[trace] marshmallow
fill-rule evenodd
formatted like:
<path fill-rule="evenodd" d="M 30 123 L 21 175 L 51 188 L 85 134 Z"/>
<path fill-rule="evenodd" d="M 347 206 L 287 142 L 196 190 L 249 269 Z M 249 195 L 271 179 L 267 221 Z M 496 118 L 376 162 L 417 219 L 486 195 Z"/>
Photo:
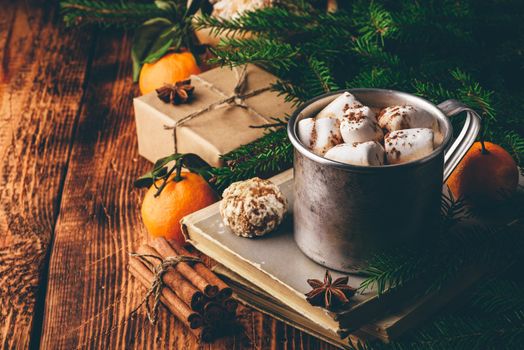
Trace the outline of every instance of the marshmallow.
<path fill-rule="evenodd" d="M 384 149 L 377 141 L 369 141 L 368 142 L 356 143 L 344 143 L 336 146 L 327 151 L 325 158 L 348 164 L 366 166 L 379 166 L 384 164 Z"/>
<path fill-rule="evenodd" d="M 362 105 L 352 94 L 348 92 L 344 92 L 334 100 L 330 103 L 322 110 L 318 114 L 316 117 L 317 119 L 326 118 L 341 118 L 349 108 L 356 107 L 362 107 Z"/>
<path fill-rule="evenodd" d="M 365 117 L 376 123 L 377 121 L 376 117 L 376 113 L 372 111 L 369 107 L 365 106 L 360 106 L 358 107 L 352 107 L 348 108 L 344 114 L 344 118 L 347 117 L 356 119 L 360 119 L 361 117 Z"/>
<path fill-rule="evenodd" d="M 378 125 L 371 120 L 367 118 L 363 117 L 359 119 L 349 117 L 343 119 L 340 124 L 340 132 L 343 139 L 345 143 L 349 143 L 371 141 L 376 141 L 380 142 L 383 138 L 383 131 L 378 126 Z"/>
<path fill-rule="evenodd" d="M 397 105 L 399 106 L 394 106 L 383 108 L 377 117 L 379 126 L 391 132 L 396 130 L 416 128 L 429 128 L 435 130 L 437 129 L 437 120 L 427 113 L 410 105 Z"/>
<path fill-rule="evenodd" d="M 425 157 L 433 151 L 434 142 L 433 144 L 434 135 L 433 130 L 426 128 L 415 128 L 411 129 L 407 129 L 394 131 L 386 135 L 384 139 L 387 160 L 389 164 L 393 164 L 404 163 Z"/>
<path fill-rule="evenodd" d="M 299 137 L 302 143 L 311 150 L 318 155 L 324 155 L 325 152 L 338 144 L 342 143 L 342 137 L 340 133 L 340 121 L 335 118 L 323 118 L 321 119 L 311 118 L 299 120 L 298 127 L 298 131 Z"/>

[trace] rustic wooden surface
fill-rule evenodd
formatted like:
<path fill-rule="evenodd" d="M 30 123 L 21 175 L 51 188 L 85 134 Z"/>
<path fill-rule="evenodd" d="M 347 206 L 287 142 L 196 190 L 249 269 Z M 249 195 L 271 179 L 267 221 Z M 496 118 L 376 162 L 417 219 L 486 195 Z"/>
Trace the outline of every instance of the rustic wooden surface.
<path fill-rule="evenodd" d="M 61 23 L 56 3 L 32 0 L 26 1 L 2 0 L 0 22 L 0 154 L 3 161 L 0 173 L 0 349 L 20 348 L 67 349 L 91 348 L 250 349 L 334 349 L 328 345 L 248 308 L 239 308 L 244 333 L 207 345 L 199 345 L 177 320 L 164 310 L 156 327 L 149 325 L 142 310 L 132 315 L 145 290 L 127 272 L 128 253 L 137 247 L 146 232 L 140 221 L 139 208 L 142 192 L 132 188 L 132 180 L 150 165 L 138 156 L 132 102 L 138 91 L 131 80 L 130 37 L 124 33 L 65 29 Z"/>

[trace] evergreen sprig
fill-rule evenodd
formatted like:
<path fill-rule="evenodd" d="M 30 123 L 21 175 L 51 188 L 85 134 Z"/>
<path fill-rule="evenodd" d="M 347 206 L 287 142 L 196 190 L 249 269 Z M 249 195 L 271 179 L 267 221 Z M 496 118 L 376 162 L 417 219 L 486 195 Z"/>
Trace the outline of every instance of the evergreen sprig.
<path fill-rule="evenodd" d="M 309 74 L 305 76 L 305 82 L 310 88 L 308 94 L 312 96 L 316 96 L 332 91 L 338 90 L 339 86 L 334 79 L 329 66 L 327 62 L 322 60 L 315 57 L 310 57 L 306 60 L 310 69 L 308 70 Z"/>
<path fill-rule="evenodd" d="M 264 34 L 270 33 L 274 35 L 287 35 L 294 31 L 300 30 L 305 26 L 309 25 L 313 19 L 305 11 L 298 14 L 290 14 L 290 12 L 280 7 L 269 7 L 254 11 L 248 11 L 239 17 L 231 19 L 226 19 L 207 15 L 196 17 L 194 26 L 197 30 L 203 28 L 210 29 L 212 34 L 219 35 L 225 33 L 232 36 L 249 33 Z M 289 21 L 290 15 L 293 15 L 293 21 Z"/>
<path fill-rule="evenodd" d="M 511 154 L 515 157 L 518 164 L 524 164 L 524 138 L 514 130 L 499 130 L 495 131 L 501 133 L 502 137 L 498 137 L 503 142 L 501 142 L 504 147 L 509 150 Z M 524 171 L 521 165 L 521 171 L 524 172 Z"/>
<path fill-rule="evenodd" d="M 167 6 L 162 6 L 162 3 L 168 3 L 163 1 L 155 3 L 123 2 L 113 2 L 93 0 L 69 0 L 59 2 L 65 23 L 69 26 L 82 26 L 91 24 L 95 24 L 105 28 L 110 27 L 121 27 L 126 28 L 135 27 L 147 20 L 164 15 L 168 10 Z"/>
<path fill-rule="evenodd" d="M 229 153 L 222 156 L 226 166 L 217 168 L 213 168 L 210 172 L 212 177 L 210 181 L 221 193 L 230 183 L 257 176 L 266 178 L 274 174 L 284 168 L 288 168 L 292 166 L 293 154 L 292 147 L 285 136 L 287 131 L 282 127 L 274 131 L 269 132 L 258 140 L 250 144 L 241 147 Z"/>
<path fill-rule="evenodd" d="M 513 317 L 483 315 L 482 317 L 452 316 L 442 317 L 418 330 L 413 334 L 405 339 L 387 344 L 376 342 L 358 342 L 350 345 L 352 350 L 381 350 L 385 349 L 406 350 L 442 350 L 503 349 L 521 349 L 524 342 L 524 315 L 520 314 Z"/>
<path fill-rule="evenodd" d="M 284 95 L 285 101 L 293 103 L 294 106 L 298 105 L 301 102 L 307 100 L 309 93 L 302 87 L 296 85 L 287 81 L 279 80 L 273 84 L 272 88 L 280 94 L 277 95 Z"/>
<path fill-rule="evenodd" d="M 362 272 L 368 275 L 361 287 L 364 290 L 373 286 L 377 287 L 378 292 L 382 293 L 388 289 L 395 288 L 425 276 L 433 276 L 426 292 L 438 291 L 444 284 L 470 264 L 482 265 L 486 269 L 492 269 L 496 266 L 503 268 L 518 259 L 524 252 L 524 237 L 518 227 L 506 226 L 495 229 L 491 227 L 457 227 L 450 229 L 448 225 L 443 225 L 444 230 L 439 233 L 437 241 L 424 248 L 405 249 L 398 252 L 377 254 L 367 262 Z"/>
<path fill-rule="evenodd" d="M 371 2 L 367 5 L 366 2 L 361 2 L 356 5 L 355 12 L 356 16 L 354 16 L 355 20 L 354 22 L 356 27 L 357 27 L 362 39 L 367 40 L 373 39 L 378 40 L 384 45 L 384 38 L 394 35 L 397 30 L 392 14 L 388 11 L 378 2 Z"/>
<path fill-rule="evenodd" d="M 294 59 L 298 51 L 290 45 L 285 43 L 281 43 L 270 39 L 260 38 L 244 39 L 228 38 L 222 40 L 216 48 L 211 50 L 217 56 L 209 61 L 214 64 L 217 63 L 222 65 L 237 66 L 249 63 L 253 63 L 265 66 L 270 66 L 281 71 L 290 69 L 294 64 Z"/>
<path fill-rule="evenodd" d="M 514 312 L 519 313 L 524 313 L 524 287 L 521 281 L 510 280 L 506 279 L 494 278 L 486 282 L 480 284 L 473 294 L 471 301 L 474 307 L 486 313 L 503 315 Z"/>

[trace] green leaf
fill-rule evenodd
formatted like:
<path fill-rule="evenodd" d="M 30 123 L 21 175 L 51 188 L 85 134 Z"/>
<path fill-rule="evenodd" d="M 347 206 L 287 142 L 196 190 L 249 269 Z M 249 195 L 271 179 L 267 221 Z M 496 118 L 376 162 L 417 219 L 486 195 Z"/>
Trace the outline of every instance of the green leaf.
<path fill-rule="evenodd" d="M 149 187 L 153 184 L 153 177 L 151 172 L 145 174 L 134 181 L 134 187 L 138 188 L 142 188 Z"/>
<path fill-rule="evenodd" d="M 188 6 L 184 17 L 186 17 L 194 15 L 202 6 L 202 1 L 200 0 L 188 0 Z"/>
<path fill-rule="evenodd" d="M 173 43 L 173 38 L 169 38 L 167 42 L 165 42 L 162 46 L 155 50 L 152 50 L 148 55 L 142 62 L 143 63 L 150 63 L 154 62 L 158 60 L 168 52 Z"/>
<path fill-rule="evenodd" d="M 142 188 L 146 187 L 148 188 L 154 183 L 157 178 L 161 178 L 167 174 L 167 167 L 162 167 L 164 168 L 157 169 L 154 171 L 149 172 L 143 175 L 134 181 L 134 186 L 138 188 Z"/>
<path fill-rule="evenodd" d="M 175 154 L 162 158 L 156 161 L 154 165 L 152 170 L 135 180 L 134 186 L 138 188 L 149 187 L 158 179 L 164 177 L 168 172 L 167 164 L 173 161 L 177 161 L 179 159 L 184 156 L 181 154 Z"/>
<path fill-rule="evenodd" d="M 177 7 L 176 8 L 176 3 L 172 1 L 159 0 L 155 0 L 157 1 L 154 1 L 155 6 L 164 11 L 173 12 L 171 13 L 176 13 Z"/>
<path fill-rule="evenodd" d="M 176 153 L 159 159 L 155 162 L 154 167 L 154 169 L 157 169 L 165 166 L 169 163 L 173 161 L 175 161 L 183 157 L 184 155 L 182 154 Z"/>
<path fill-rule="evenodd" d="M 198 174 L 208 180 L 210 176 L 210 170 L 213 168 L 209 164 L 196 154 L 189 153 L 183 155 L 183 166 L 190 171 Z"/>
<path fill-rule="evenodd" d="M 131 54 L 133 65 L 133 80 L 137 82 L 142 63 L 151 53 L 160 52 L 160 50 L 165 48 L 170 39 L 169 35 L 164 35 L 173 29 L 174 24 L 168 19 L 158 17 L 144 22 L 142 26 L 138 28 L 133 39 L 133 44 Z"/>

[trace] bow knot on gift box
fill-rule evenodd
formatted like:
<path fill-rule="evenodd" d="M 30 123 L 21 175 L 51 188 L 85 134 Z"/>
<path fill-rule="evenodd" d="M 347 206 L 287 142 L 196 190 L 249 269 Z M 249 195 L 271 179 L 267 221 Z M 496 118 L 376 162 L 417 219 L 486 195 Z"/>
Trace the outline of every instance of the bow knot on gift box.
<path fill-rule="evenodd" d="M 249 64 L 243 67 L 229 68 L 215 68 L 200 75 L 190 77 L 195 90 L 190 103 L 177 105 L 173 105 L 162 102 L 154 92 L 134 99 L 134 104 L 140 155 L 153 162 L 162 157 L 175 153 L 195 153 L 199 155 L 212 166 L 222 166 L 220 155 L 231 151 L 244 144 L 254 141 L 263 135 L 264 129 L 249 127 L 268 123 L 272 117 L 280 118 L 292 112 L 292 105 L 270 88 L 277 78 L 255 65 Z"/>

